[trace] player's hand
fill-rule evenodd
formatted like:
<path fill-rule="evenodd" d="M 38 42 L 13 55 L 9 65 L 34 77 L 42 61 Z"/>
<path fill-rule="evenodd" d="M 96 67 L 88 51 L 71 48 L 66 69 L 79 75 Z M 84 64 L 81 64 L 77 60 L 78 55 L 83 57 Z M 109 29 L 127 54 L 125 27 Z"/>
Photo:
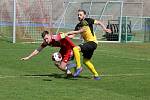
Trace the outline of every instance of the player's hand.
<path fill-rule="evenodd" d="M 28 57 L 24 57 L 24 58 L 19 59 L 21 60 L 28 60 L 30 58 Z"/>
<path fill-rule="evenodd" d="M 72 33 L 68 32 L 64 34 L 68 35 L 67 36 L 71 34 Z"/>
<path fill-rule="evenodd" d="M 105 29 L 104 31 L 109 33 L 113 32 L 109 29 Z"/>
<path fill-rule="evenodd" d="M 68 37 L 70 38 L 74 38 L 75 35 L 73 34 L 69 34 Z"/>
<path fill-rule="evenodd" d="M 69 38 L 74 38 L 75 34 L 73 34 L 70 32 L 68 32 L 67 35 Z"/>

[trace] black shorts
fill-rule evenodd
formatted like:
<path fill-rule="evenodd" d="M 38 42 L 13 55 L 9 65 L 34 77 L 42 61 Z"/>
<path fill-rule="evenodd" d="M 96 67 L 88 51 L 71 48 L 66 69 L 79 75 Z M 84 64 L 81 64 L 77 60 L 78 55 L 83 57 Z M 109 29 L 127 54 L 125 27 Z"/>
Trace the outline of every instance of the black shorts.
<path fill-rule="evenodd" d="M 96 42 L 90 41 L 79 45 L 81 49 L 82 54 L 83 52 L 83 57 L 88 59 L 92 59 L 91 58 L 95 49 L 97 48 L 97 44 L 95 43 Z"/>

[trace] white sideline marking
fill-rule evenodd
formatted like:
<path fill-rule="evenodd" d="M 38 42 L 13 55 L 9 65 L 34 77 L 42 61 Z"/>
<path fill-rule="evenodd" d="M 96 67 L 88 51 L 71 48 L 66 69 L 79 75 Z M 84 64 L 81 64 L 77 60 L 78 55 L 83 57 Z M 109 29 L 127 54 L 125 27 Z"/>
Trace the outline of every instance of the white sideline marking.
<path fill-rule="evenodd" d="M 115 77 L 128 76 L 130 77 L 135 76 L 145 76 L 150 75 L 150 74 L 138 73 L 140 74 L 103 74 L 99 76 L 106 77 Z M 18 76 L 10 76 L 0 75 L 0 79 L 5 78 L 37 78 L 46 77 L 50 77 L 48 76 L 33 76 L 35 75 L 31 76 L 33 75 L 25 76 L 20 76 L 22 75 Z M 80 76 L 91 77 L 91 75 L 90 75 L 82 75 Z"/>

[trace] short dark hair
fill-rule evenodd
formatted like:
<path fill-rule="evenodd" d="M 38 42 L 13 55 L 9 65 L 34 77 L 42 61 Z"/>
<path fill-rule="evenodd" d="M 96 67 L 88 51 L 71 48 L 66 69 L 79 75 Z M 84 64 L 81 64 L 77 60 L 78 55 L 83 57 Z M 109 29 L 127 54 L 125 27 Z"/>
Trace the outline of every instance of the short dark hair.
<path fill-rule="evenodd" d="M 86 16 L 86 11 L 82 9 L 79 9 L 78 12 L 83 12 Z"/>
<path fill-rule="evenodd" d="M 50 34 L 49 33 L 48 31 L 43 31 L 41 34 L 42 38 L 44 38 L 46 34 Z"/>

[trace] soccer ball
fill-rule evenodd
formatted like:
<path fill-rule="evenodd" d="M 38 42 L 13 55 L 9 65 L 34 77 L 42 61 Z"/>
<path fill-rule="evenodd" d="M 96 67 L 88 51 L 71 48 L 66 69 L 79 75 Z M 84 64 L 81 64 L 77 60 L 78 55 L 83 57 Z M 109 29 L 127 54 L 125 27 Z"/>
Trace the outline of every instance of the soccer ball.
<path fill-rule="evenodd" d="M 52 59 L 53 61 L 57 61 L 58 62 L 62 60 L 62 55 L 58 52 L 56 52 L 52 54 Z"/>

